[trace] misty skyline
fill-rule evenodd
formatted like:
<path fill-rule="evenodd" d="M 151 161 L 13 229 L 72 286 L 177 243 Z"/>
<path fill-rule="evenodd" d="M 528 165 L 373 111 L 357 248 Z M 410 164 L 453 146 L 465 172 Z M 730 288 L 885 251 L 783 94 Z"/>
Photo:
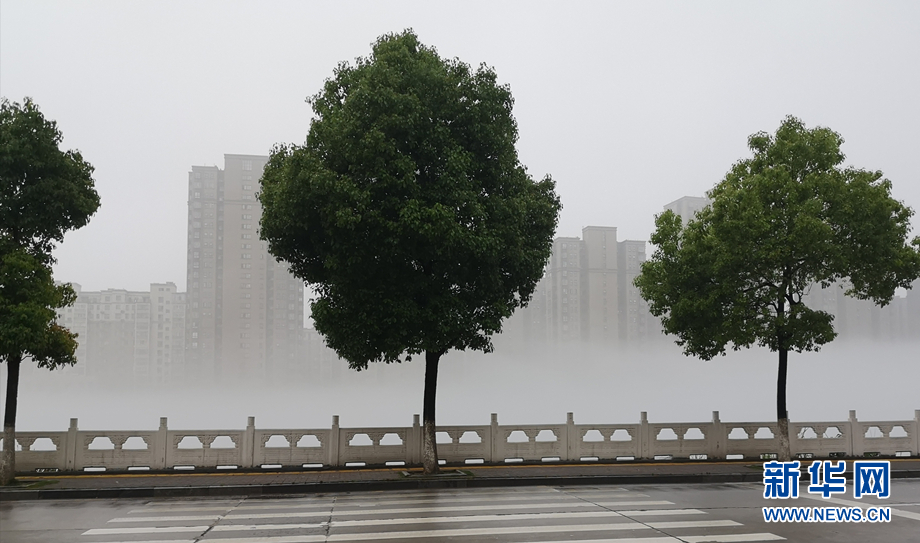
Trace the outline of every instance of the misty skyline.
<path fill-rule="evenodd" d="M 318 92 L 337 64 L 370 54 L 370 43 L 382 34 L 414 28 L 422 42 L 472 65 L 487 63 L 511 87 L 520 134 L 519 157 L 535 178 L 552 174 L 564 207 L 556 236 L 577 236 L 585 225 L 617 226 L 622 239 L 647 240 L 662 206 L 683 196 L 703 196 L 738 159 L 748 156 L 747 136 L 759 131 L 773 132 L 787 114 L 799 117 L 808 126 L 827 126 L 844 136 L 845 165 L 881 171 L 893 182 L 893 196 L 915 209 L 920 207 L 920 166 L 913 157 L 920 146 L 917 61 L 920 50 L 920 5 L 905 2 L 876 5 L 851 3 L 691 4 L 654 3 L 543 5 L 516 3 L 293 3 L 37 3 L 4 0 L 0 5 L 0 95 L 17 102 L 32 96 L 46 117 L 57 121 L 64 136 L 63 148 L 76 148 L 97 168 L 94 176 L 103 206 L 86 227 L 68 235 L 56 251 L 55 278 L 95 290 L 110 288 L 141 289 L 155 282 L 172 281 L 185 292 L 187 181 L 191 165 L 219 165 L 225 153 L 267 155 L 276 142 L 303 143 L 312 113 L 304 98 Z"/>

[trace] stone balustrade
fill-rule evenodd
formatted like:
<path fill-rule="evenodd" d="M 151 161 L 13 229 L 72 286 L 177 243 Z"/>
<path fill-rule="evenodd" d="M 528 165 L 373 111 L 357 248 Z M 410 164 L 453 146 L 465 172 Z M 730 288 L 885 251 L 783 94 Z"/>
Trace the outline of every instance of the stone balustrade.
<path fill-rule="evenodd" d="M 77 419 L 72 419 L 69 430 L 61 432 L 17 432 L 16 467 L 21 472 L 51 472 L 163 470 L 265 469 L 419 465 L 422 457 L 422 429 L 416 414 L 412 426 L 381 428 L 341 428 L 336 415 L 329 429 L 256 429 L 254 417 L 249 417 L 245 430 L 168 430 L 166 418 L 161 418 L 159 428 L 153 431 L 95 431 L 78 429 Z M 738 459 L 755 460 L 774 458 L 778 448 L 776 422 L 722 422 L 717 411 L 709 422 L 671 423 L 650 423 L 643 411 L 638 424 L 576 424 L 570 412 L 564 424 L 499 425 L 497 414 L 492 414 L 490 425 L 442 426 L 438 428 L 438 453 L 444 464 L 486 464 L 524 462 L 600 462 L 683 459 L 708 460 Z M 920 456 L 920 410 L 915 411 L 913 420 L 860 422 L 852 410 L 847 421 L 790 422 L 791 451 L 799 458 Z"/>

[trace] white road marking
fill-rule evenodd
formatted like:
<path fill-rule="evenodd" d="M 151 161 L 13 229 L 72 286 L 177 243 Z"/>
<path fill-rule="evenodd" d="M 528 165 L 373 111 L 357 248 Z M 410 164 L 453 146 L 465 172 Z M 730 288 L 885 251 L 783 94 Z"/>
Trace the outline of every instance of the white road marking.
<path fill-rule="evenodd" d="M 714 527 L 737 526 L 742 526 L 742 524 L 731 520 L 708 520 L 706 521 L 679 521 L 653 522 L 647 523 L 652 527 L 656 529 L 692 528 L 707 528 Z"/>
<path fill-rule="evenodd" d="M 436 501 L 440 504 L 451 502 L 461 503 L 468 502 L 478 503 L 498 501 L 524 501 L 557 500 L 561 497 L 570 496 L 575 500 L 582 496 L 556 493 L 546 493 L 545 495 L 527 496 L 503 496 L 463 497 L 433 496 L 413 499 L 395 500 L 353 500 L 335 499 L 335 506 L 362 507 L 388 505 L 410 505 L 428 502 Z M 333 506 L 333 502 L 330 498 L 323 502 L 281 503 L 274 505 L 252 505 L 242 504 L 235 506 L 220 507 L 212 506 L 190 507 L 174 507 L 168 508 L 161 506 L 155 508 L 130 510 L 128 514 L 140 514 L 154 512 L 161 512 L 160 508 L 172 511 L 218 511 L 264 509 L 297 509 L 304 508 L 329 509 Z M 617 499 L 619 493 L 607 493 L 598 496 Z M 649 497 L 644 494 L 628 494 L 629 498 Z"/>
<path fill-rule="evenodd" d="M 372 526 L 403 525 L 460 522 L 474 522 L 515 521 L 549 519 L 570 519 L 587 518 L 622 517 L 619 513 L 608 511 L 601 511 L 597 512 L 546 513 L 524 514 L 463 516 L 447 517 L 420 517 L 414 518 L 380 519 L 324 522 L 318 525 L 268 525 L 264 524 L 250 525 L 219 525 L 213 528 L 212 531 L 226 531 L 272 529 L 294 529 L 294 527 L 312 527 L 329 525 L 333 528 Z"/>
<path fill-rule="evenodd" d="M 640 523 L 627 522 L 614 524 L 572 525 L 536 526 L 481 528 L 473 528 L 392 532 L 371 533 L 332 534 L 326 540 L 330 542 L 341 541 L 359 541 L 410 538 L 465 537 L 473 536 L 525 534 L 530 533 L 569 533 L 593 531 L 634 530 L 646 529 L 650 527 Z"/>
<path fill-rule="evenodd" d="M 686 515 L 707 514 L 706 512 L 696 509 L 660 509 L 656 510 L 622 510 L 616 511 L 620 514 L 627 517 L 640 516 L 651 516 L 674 515 Z"/>
<path fill-rule="evenodd" d="M 111 529 L 107 528 L 95 529 L 86 530 L 82 535 L 103 535 L 126 534 L 148 534 L 167 533 L 198 532 L 203 533 L 208 530 L 209 526 L 178 526 L 174 527 L 149 527 L 127 528 L 117 528 Z"/>
<path fill-rule="evenodd" d="M 752 534 L 736 534 L 714 535 L 679 536 L 679 540 L 689 543 L 737 543 L 767 541 L 776 541 L 785 540 L 786 538 L 770 533 L 756 533 Z"/>
<path fill-rule="evenodd" d="M 626 501 L 604 502 L 594 502 L 597 506 L 608 507 L 634 506 L 641 505 L 674 505 L 673 502 L 662 500 L 638 500 L 636 501 Z"/>
<path fill-rule="evenodd" d="M 864 509 L 868 507 L 890 507 L 883 503 L 860 502 L 840 499 L 838 498 L 825 498 L 816 496 L 804 495 L 800 495 L 800 497 L 823 502 L 828 502 L 843 505 L 863 508 Z M 917 513 L 891 508 L 891 514 L 894 516 L 898 516 L 915 520 L 920 520 L 920 513 Z"/>

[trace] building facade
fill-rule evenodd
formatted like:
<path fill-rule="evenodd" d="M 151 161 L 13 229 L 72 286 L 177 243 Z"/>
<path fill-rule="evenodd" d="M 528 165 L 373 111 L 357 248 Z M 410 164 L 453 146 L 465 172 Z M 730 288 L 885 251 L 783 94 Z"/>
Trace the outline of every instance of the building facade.
<path fill-rule="evenodd" d="M 207 380 L 226 381 L 283 377 L 285 370 L 299 363 L 303 329 L 303 283 L 288 272 L 287 266 L 276 261 L 268 252 L 258 233 L 262 207 L 255 197 L 268 156 L 226 154 L 224 169 L 213 166 L 193 166 L 189 176 L 187 273 L 188 288 L 187 343 L 187 366 L 192 376 Z"/>
<path fill-rule="evenodd" d="M 684 226 L 695 217 L 695 215 L 711 203 L 710 199 L 703 197 L 685 196 L 664 206 L 664 210 L 670 210 L 680 217 Z"/>
<path fill-rule="evenodd" d="M 560 237 L 553 240 L 552 251 L 544 276 L 539 283 L 529 306 L 519 310 L 505 323 L 500 341 L 503 345 L 529 345 L 546 342 L 561 344 L 583 342 L 602 347 L 636 344 L 660 337 L 660 327 L 648 311 L 647 305 L 632 282 L 639 273 L 641 265 L 645 260 L 645 242 L 629 240 L 617 241 L 617 227 L 589 226 L 582 229 L 582 237 Z"/>
<path fill-rule="evenodd" d="M 175 283 L 152 283 L 149 292 L 112 289 L 101 291 L 82 291 L 80 284 L 71 284 L 78 295 L 76 302 L 71 306 L 58 310 L 58 322 L 78 335 L 77 363 L 71 371 L 104 381 L 172 382 L 183 377 L 185 368 L 185 328 L 186 294 L 178 292 Z"/>

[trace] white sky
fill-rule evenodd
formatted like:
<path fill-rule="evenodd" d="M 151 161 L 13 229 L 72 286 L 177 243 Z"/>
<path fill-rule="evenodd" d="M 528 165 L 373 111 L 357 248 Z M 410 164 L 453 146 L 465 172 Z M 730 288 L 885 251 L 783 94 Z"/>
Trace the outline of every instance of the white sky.
<path fill-rule="evenodd" d="M 552 173 L 564 205 L 558 235 L 577 236 L 584 225 L 618 225 L 621 239 L 648 239 L 661 206 L 684 195 L 701 195 L 719 181 L 734 161 L 747 156 L 746 137 L 759 130 L 773 132 L 786 114 L 796 115 L 809 126 L 825 125 L 843 134 L 848 165 L 883 171 L 894 184 L 894 197 L 920 209 L 920 7 L 918 2 L 513 2 L 57 2 L 1 0 L 0 5 L 0 95 L 18 102 L 31 95 L 47 117 L 58 121 L 66 148 L 78 148 L 92 165 L 103 206 L 87 227 L 68 235 L 57 253 L 56 279 L 83 284 L 84 289 L 146 289 L 151 282 L 172 281 L 185 290 L 187 202 L 187 173 L 192 165 L 223 165 L 223 153 L 267 154 L 274 142 L 304 142 L 311 112 L 304 98 L 317 92 L 338 62 L 368 54 L 377 35 L 413 27 L 423 42 L 437 47 L 442 56 L 494 66 L 501 81 L 511 85 L 520 132 L 519 157 L 536 178 Z"/>

